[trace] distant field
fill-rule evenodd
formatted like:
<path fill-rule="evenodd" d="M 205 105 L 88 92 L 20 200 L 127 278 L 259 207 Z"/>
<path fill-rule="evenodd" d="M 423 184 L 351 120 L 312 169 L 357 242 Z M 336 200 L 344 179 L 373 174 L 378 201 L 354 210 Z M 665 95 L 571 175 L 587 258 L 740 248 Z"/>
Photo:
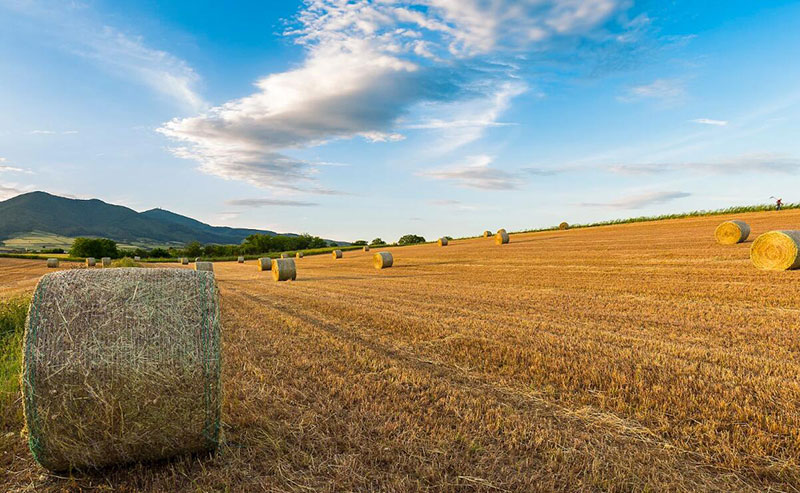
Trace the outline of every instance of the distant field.
<path fill-rule="evenodd" d="M 0 244 L 7 249 L 12 249 L 16 250 L 23 249 L 34 250 L 58 248 L 68 250 L 72 245 L 74 238 L 44 232 L 32 231 L 9 239 L 3 240 Z M 147 248 L 166 247 L 169 245 L 157 244 L 145 244 L 147 243 L 134 244 L 118 243 L 119 248 L 132 249 L 139 247 Z"/>
<path fill-rule="evenodd" d="M 748 243 L 723 248 L 712 241 L 714 228 L 726 215 L 512 235 L 510 244 L 497 247 L 490 238 L 455 241 L 446 247 L 430 245 L 346 252 L 340 261 L 325 255 L 298 259 L 298 281 L 277 284 L 251 262 L 214 264 L 222 296 L 224 352 L 224 445 L 217 455 L 115 469 L 70 481 L 42 474 L 19 437 L 19 420 L 0 429 L 0 483 L 14 489 L 112 488 L 123 491 L 210 490 L 253 491 L 442 491 L 797 491 L 800 486 L 800 293 L 800 272 L 762 272 L 751 267 L 747 250 L 758 233 L 800 224 L 800 210 L 736 214 L 750 223 L 753 231 Z M 0 297 L 29 292 L 46 269 L 41 261 L 0 259 Z M 371 267 L 371 253 L 393 251 L 396 266 L 380 272 Z"/>

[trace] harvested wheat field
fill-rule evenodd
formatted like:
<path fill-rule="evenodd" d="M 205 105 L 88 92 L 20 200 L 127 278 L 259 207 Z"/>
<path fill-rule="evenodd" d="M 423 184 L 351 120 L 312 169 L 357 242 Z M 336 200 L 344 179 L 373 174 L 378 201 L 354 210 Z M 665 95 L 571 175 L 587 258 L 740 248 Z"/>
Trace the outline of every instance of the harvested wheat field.
<path fill-rule="evenodd" d="M 10 489 L 114 488 L 119 491 L 212 490 L 253 491 L 799 491 L 800 480 L 800 271 L 765 272 L 754 268 L 748 256 L 752 239 L 769 230 L 789 229 L 800 222 L 800 211 L 738 214 L 754 231 L 745 244 L 717 246 L 713 232 L 724 216 L 515 235 L 502 247 L 485 238 L 452 241 L 447 249 L 429 245 L 386 249 L 395 257 L 392 269 L 374 270 L 371 252 L 352 251 L 335 263 L 326 255 L 306 256 L 294 282 L 273 283 L 270 274 L 232 261 L 214 264 L 222 298 L 223 348 L 223 439 L 219 453 L 113 469 L 71 479 L 49 476 L 35 464 L 16 428 L 0 430 L 0 483 Z M 30 287 L 46 269 L 43 262 L 4 260 L 0 260 L 0 292 Z"/>

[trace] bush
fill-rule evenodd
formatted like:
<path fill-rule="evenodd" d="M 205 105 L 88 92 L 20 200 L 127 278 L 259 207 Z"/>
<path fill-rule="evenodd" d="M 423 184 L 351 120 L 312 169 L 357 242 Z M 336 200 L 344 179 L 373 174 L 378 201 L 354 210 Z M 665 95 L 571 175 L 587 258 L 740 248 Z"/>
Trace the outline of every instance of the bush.
<path fill-rule="evenodd" d="M 167 258 L 171 257 L 170 252 L 162 248 L 155 248 L 150 251 L 145 254 L 147 255 L 140 255 L 141 257 L 156 258 Z"/>
<path fill-rule="evenodd" d="M 99 258 L 106 257 L 117 258 L 119 255 L 116 242 L 112 240 L 103 238 L 88 238 L 80 237 L 75 239 L 69 253 L 73 257 L 90 257 Z"/>
<path fill-rule="evenodd" d="M 421 236 L 410 234 L 408 234 L 401 237 L 398 241 L 398 245 L 408 245 L 421 243 L 425 243 L 425 238 Z"/>
<path fill-rule="evenodd" d="M 365 240 L 357 240 L 352 243 L 352 245 L 357 246 L 362 246 L 367 245 L 367 241 Z"/>
<path fill-rule="evenodd" d="M 128 257 L 113 261 L 111 267 L 140 267 L 140 265 L 132 259 Z"/>
<path fill-rule="evenodd" d="M 370 244 L 371 245 L 375 246 L 376 245 L 383 245 L 386 243 L 380 238 L 376 238 L 372 240 Z"/>

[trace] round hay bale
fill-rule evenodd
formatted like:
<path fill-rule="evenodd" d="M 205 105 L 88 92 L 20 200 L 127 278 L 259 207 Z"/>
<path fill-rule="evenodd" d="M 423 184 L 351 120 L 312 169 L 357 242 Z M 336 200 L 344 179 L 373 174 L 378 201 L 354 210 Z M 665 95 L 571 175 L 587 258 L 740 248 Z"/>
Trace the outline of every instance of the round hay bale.
<path fill-rule="evenodd" d="M 199 262 L 195 262 L 195 271 L 213 272 L 213 262 L 201 261 Z"/>
<path fill-rule="evenodd" d="M 199 262 L 202 261 L 201 257 L 197 257 L 195 260 L 195 262 Z"/>
<path fill-rule="evenodd" d="M 367 245 L 366 245 L 362 248 L 363 252 L 368 252 L 370 251 L 370 247 Z"/>
<path fill-rule="evenodd" d="M 737 220 L 731 220 L 721 223 L 715 230 L 714 235 L 718 244 L 727 245 L 737 244 L 745 241 L 748 237 L 750 233 L 750 228 L 748 224 L 743 221 Z"/>
<path fill-rule="evenodd" d="M 258 258 L 258 270 L 261 271 L 267 271 L 271 270 L 272 260 L 272 259 L 268 257 Z"/>
<path fill-rule="evenodd" d="M 783 231 L 771 231 L 758 236 L 751 247 L 750 252 L 751 261 L 756 268 L 767 270 L 784 270 L 797 269 L 800 265 L 800 231 L 794 230 L 785 230 Z"/>
<path fill-rule="evenodd" d="M 110 267 L 111 265 L 111 258 L 109 257 L 105 257 L 101 258 L 102 267 Z"/>
<path fill-rule="evenodd" d="M 36 461 L 51 471 L 94 468 L 123 463 L 160 459 L 180 454 L 214 450 L 218 444 L 220 425 L 220 332 L 218 295 L 213 274 L 179 269 L 122 268 L 102 270 L 73 269 L 44 275 L 36 287 L 25 327 L 21 384 L 29 446 Z"/>
<path fill-rule="evenodd" d="M 59 267 L 59 259 L 57 258 L 48 258 L 46 262 L 48 268 L 55 268 Z"/>
<path fill-rule="evenodd" d="M 302 258 L 304 257 L 304 253 L 302 252 L 297 252 L 295 256 L 297 259 Z"/>
<path fill-rule="evenodd" d="M 275 281 L 280 281 L 295 280 L 297 275 L 296 265 L 295 264 L 294 259 L 288 258 L 282 258 L 272 260 L 272 276 Z"/>
<path fill-rule="evenodd" d="M 373 259 L 373 264 L 376 269 L 382 269 L 392 267 L 393 263 L 393 255 L 389 252 L 379 252 L 374 254 Z"/>
<path fill-rule="evenodd" d="M 569 229 L 569 224 L 566 222 L 561 222 L 559 225 L 559 230 L 565 230 Z"/>
<path fill-rule="evenodd" d="M 243 256 L 239 256 L 237 259 L 237 263 L 243 263 L 245 262 L 245 258 Z"/>
<path fill-rule="evenodd" d="M 437 242 L 440 247 L 447 246 L 448 244 L 448 239 L 445 237 L 441 237 L 443 238 L 439 238 Z"/>
<path fill-rule="evenodd" d="M 491 237 L 492 235 L 491 231 L 487 230 L 486 229 L 483 233 L 483 237 L 486 238 Z"/>
<path fill-rule="evenodd" d="M 499 245 L 510 243 L 509 242 L 510 239 L 508 234 L 505 229 L 499 229 L 495 236 L 495 243 Z"/>
<path fill-rule="evenodd" d="M 287 253 L 281 253 L 280 258 L 289 258 L 289 254 Z"/>
<path fill-rule="evenodd" d="M 180 259 L 180 263 L 183 265 L 188 265 L 189 263 L 189 259 L 185 257 L 184 257 Z"/>
<path fill-rule="evenodd" d="M 85 263 L 86 267 L 95 267 L 96 265 L 96 259 L 92 257 L 89 257 L 85 259 Z"/>
<path fill-rule="evenodd" d="M 133 260 L 139 262 L 137 261 L 141 261 L 141 257 L 139 256 L 134 256 Z"/>
<path fill-rule="evenodd" d="M 343 254 L 341 250 L 336 250 L 332 251 L 332 257 L 335 259 L 341 259 L 343 255 Z"/>

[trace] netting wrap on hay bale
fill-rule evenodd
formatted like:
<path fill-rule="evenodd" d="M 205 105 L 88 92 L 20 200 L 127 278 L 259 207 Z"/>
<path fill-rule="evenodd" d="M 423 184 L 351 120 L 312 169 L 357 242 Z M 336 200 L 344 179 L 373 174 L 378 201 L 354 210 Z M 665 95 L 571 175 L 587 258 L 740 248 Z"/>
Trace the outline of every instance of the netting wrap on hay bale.
<path fill-rule="evenodd" d="M 441 237 L 443 238 L 439 238 L 437 242 L 439 246 L 447 246 L 448 244 L 448 239 L 445 237 Z"/>
<path fill-rule="evenodd" d="M 271 270 L 272 259 L 268 257 L 258 258 L 258 267 L 259 271 L 267 271 Z"/>
<path fill-rule="evenodd" d="M 495 236 L 495 243 L 499 245 L 509 243 L 509 236 L 505 229 L 499 229 Z"/>
<path fill-rule="evenodd" d="M 771 231 L 758 236 L 751 247 L 750 252 L 751 260 L 755 267 L 766 270 L 787 270 L 800 268 L 800 231 L 794 230 L 786 230 L 782 231 Z"/>
<path fill-rule="evenodd" d="M 102 266 L 105 267 L 110 267 L 111 265 L 111 258 L 109 257 L 103 257 L 102 259 L 101 257 Z"/>
<path fill-rule="evenodd" d="M 184 257 L 180 259 L 180 263 L 183 265 L 188 265 L 189 263 L 189 259 Z"/>
<path fill-rule="evenodd" d="M 25 327 L 22 380 L 25 419 L 30 449 L 36 461 L 51 471 L 92 468 L 216 449 L 219 437 L 221 393 L 220 380 L 220 332 L 218 296 L 213 274 L 179 269 L 122 268 L 103 270 L 76 269 L 47 274 L 36 287 Z"/>
<path fill-rule="evenodd" d="M 376 269 L 390 268 L 393 264 L 393 255 L 389 252 L 377 252 L 373 257 L 373 264 Z"/>
<path fill-rule="evenodd" d="M 559 229 L 561 230 L 565 230 L 569 229 L 569 224 L 566 222 L 561 222 L 559 225 Z"/>
<path fill-rule="evenodd" d="M 364 245 L 366 246 L 363 246 L 362 250 L 364 251 L 362 252 L 368 252 L 370 251 L 370 247 L 368 245 Z"/>
<path fill-rule="evenodd" d="M 238 264 L 239 263 L 243 263 L 245 262 L 245 258 L 243 256 L 239 256 L 237 259 Z"/>
<path fill-rule="evenodd" d="M 303 258 L 304 257 L 304 253 L 302 252 L 296 252 L 296 253 L 295 257 L 299 259 L 299 258 Z"/>
<path fill-rule="evenodd" d="M 211 262 L 202 261 L 198 262 L 195 262 L 195 271 L 213 272 L 213 263 Z"/>
<path fill-rule="evenodd" d="M 492 234 L 491 231 L 487 230 L 486 229 L 483 233 L 483 237 L 486 238 L 487 238 L 493 235 Z"/>
<path fill-rule="evenodd" d="M 280 281 L 295 280 L 297 275 L 296 265 L 295 264 L 294 259 L 288 258 L 282 258 L 272 260 L 272 276 L 275 281 Z"/>
<path fill-rule="evenodd" d="M 47 267 L 50 268 L 55 268 L 59 267 L 59 260 L 56 258 L 48 258 L 46 262 Z"/>
<path fill-rule="evenodd" d="M 336 250 L 332 251 L 332 256 L 334 259 L 338 259 L 342 258 L 343 254 L 341 250 Z"/>
<path fill-rule="evenodd" d="M 96 266 L 96 259 L 92 257 L 89 257 L 85 259 L 85 263 L 86 267 L 92 267 Z"/>
<path fill-rule="evenodd" d="M 715 230 L 714 235 L 717 242 L 724 245 L 730 245 L 744 242 L 748 237 L 750 233 L 750 228 L 748 224 L 743 221 L 736 220 L 722 222 Z"/>

